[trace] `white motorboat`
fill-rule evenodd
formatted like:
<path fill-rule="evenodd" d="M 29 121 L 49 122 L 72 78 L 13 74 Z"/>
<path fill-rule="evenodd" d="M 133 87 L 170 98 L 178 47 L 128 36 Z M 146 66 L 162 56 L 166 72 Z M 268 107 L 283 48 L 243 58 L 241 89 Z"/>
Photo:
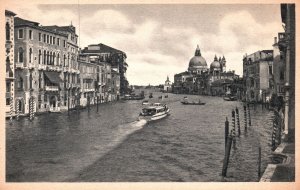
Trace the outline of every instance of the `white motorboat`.
<path fill-rule="evenodd" d="M 168 105 L 163 105 L 165 106 L 148 106 L 147 108 L 143 108 L 141 114 L 140 112 L 139 120 L 143 119 L 148 121 L 152 121 L 161 119 L 169 115 L 170 109 L 166 106 Z"/>

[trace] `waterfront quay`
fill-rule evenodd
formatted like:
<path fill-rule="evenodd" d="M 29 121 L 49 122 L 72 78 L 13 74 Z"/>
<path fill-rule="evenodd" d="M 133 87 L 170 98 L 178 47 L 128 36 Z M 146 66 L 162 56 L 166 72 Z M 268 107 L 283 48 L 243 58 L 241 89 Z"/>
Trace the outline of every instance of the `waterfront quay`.
<path fill-rule="evenodd" d="M 226 178 L 222 179 L 221 173 L 224 156 L 224 123 L 227 116 L 231 120 L 231 110 L 242 107 L 244 103 L 236 101 L 225 101 L 219 97 L 187 95 L 190 100 L 199 100 L 206 102 L 206 106 L 183 106 L 180 102 L 184 95 L 168 94 L 168 98 L 158 99 L 160 92 L 153 92 L 154 97 L 152 101 L 166 103 L 171 110 L 171 114 L 166 118 L 154 122 L 136 121 L 142 106 L 142 100 L 124 101 L 119 101 L 100 105 L 98 113 L 94 105 L 90 110 L 86 109 L 70 112 L 69 117 L 67 113 L 54 113 L 36 116 L 32 122 L 27 118 L 22 118 L 18 121 L 14 120 L 10 124 L 7 119 L 6 128 L 6 178 L 7 182 L 22 181 L 38 181 L 42 182 L 73 181 L 173 181 L 259 181 L 257 174 L 258 147 L 261 146 L 262 155 L 261 166 L 262 172 L 268 165 L 271 151 L 272 117 L 274 112 L 264 109 L 250 110 L 252 118 L 252 124 L 245 133 L 243 124 L 241 124 L 241 136 L 236 138 L 236 148 L 232 150 Z"/>

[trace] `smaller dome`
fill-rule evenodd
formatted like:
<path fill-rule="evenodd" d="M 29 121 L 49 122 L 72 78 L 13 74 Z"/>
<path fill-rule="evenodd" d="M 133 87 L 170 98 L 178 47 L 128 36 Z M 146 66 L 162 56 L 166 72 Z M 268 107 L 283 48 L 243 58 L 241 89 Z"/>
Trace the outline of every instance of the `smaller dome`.
<path fill-rule="evenodd" d="M 219 62 L 217 57 L 215 55 L 214 61 L 211 63 L 210 68 L 213 69 L 217 69 L 221 68 L 221 66 L 220 62 Z"/>

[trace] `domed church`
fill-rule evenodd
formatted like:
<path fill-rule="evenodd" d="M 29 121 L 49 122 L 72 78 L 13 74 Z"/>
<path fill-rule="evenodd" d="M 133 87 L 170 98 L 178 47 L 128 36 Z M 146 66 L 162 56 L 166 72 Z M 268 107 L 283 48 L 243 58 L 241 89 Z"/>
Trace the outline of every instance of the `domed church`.
<path fill-rule="evenodd" d="M 188 71 L 193 74 L 202 74 L 202 73 L 207 71 L 208 70 L 206 60 L 201 56 L 201 52 L 199 46 L 198 44 L 195 52 L 195 56 L 191 58 L 189 64 Z"/>
<path fill-rule="evenodd" d="M 233 80 L 239 76 L 234 73 L 234 71 L 230 71 L 226 72 L 226 60 L 224 56 L 219 58 L 215 55 L 214 59 L 209 68 L 205 59 L 201 54 L 200 49 L 198 44 L 195 51 L 195 55 L 190 59 L 187 71 L 174 75 L 174 79 L 173 92 L 176 93 L 197 94 L 208 95 L 220 95 L 224 94 L 227 90 L 228 84 L 232 83 Z"/>

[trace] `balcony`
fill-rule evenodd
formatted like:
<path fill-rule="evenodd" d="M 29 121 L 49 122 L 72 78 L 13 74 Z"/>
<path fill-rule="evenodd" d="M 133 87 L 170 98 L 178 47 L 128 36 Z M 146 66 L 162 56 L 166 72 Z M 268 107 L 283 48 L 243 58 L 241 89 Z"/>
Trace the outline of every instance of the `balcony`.
<path fill-rule="evenodd" d="M 82 90 L 84 91 L 82 92 L 94 92 L 96 90 L 93 88 L 87 88 Z"/>
<path fill-rule="evenodd" d="M 46 65 L 40 64 L 38 66 L 38 70 L 46 70 Z"/>
<path fill-rule="evenodd" d="M 15 65 L 16 69 L 24 69 L 24 63 L 16 63 Z"/>
<path fill-rule="evenodd" d="M 58 91 L 58 89 L 59 91 L 58 86 L 45 86 L 45 90 L 48 91 Z"/>

